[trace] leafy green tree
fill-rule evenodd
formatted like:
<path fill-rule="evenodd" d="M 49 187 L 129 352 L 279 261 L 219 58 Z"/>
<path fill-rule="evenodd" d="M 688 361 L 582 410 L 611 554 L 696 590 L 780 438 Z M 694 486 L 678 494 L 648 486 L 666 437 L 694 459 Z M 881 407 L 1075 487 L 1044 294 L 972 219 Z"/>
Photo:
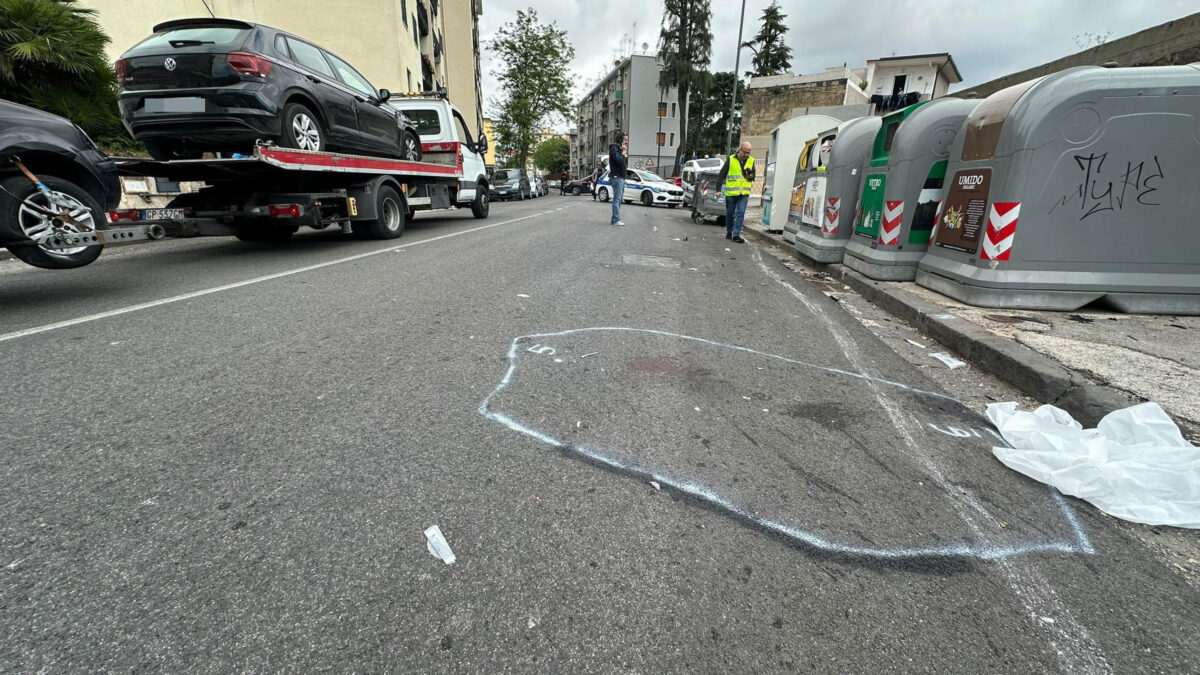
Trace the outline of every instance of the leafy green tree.
<path fill-rule="evenodd" d="M 788 16 L 779 8 L 778 0 L 774 0 L 762 13 L 762 27 L 756 37 L 742 45 L 750 48 L 756 53 L 752 61 L 753 70 L 746 73 L 747 77 L 760 77 L 788 73 L 791 67 L 791 48 L 786 45 L 785 38 L 787 27 L 783 20 Z"/>
<path fill-rule="evenodd" d="M 75 6 L 74 0 L 0 0 L 0 97 L 66 117 L 74 122 L 103 144 L 133 145 L 121 126 L 118 112 L 115 75 L 106 58 L 104 49 L 109 39 L 94 20 L 95 10 Z"/>
<path fill-rule="evenodd" d="M 550 174 L 566 173 L 569 169 L 570 157 L 570 143 L 563 138 L 555 137 L 542 142 L 534 151 L 533 160 L 535 166 Z"/>
<path fill-rule="evenodd" d="M 659 43 L 660 56 L 665 64 L 661 75 L 664 86 L 677 86 L 681 103 L 689 100 L 689 93 L 702 79 L 710 64 L 713 38 L 711 30 L 711 8 L 709 0 L 664 0 L 664 11 Z M 679 148 L 674 165 L 673 174 L 678 174 L 680 167 L 679 160 L 687 146 L 688 130 L 687 117 L 680 126 Z"/>
<path fill-rule="evenodd" d="M 500 65 L 494 73 L 500 81 L 501 91 L 499 99 L 490 102 L 498 111 L 494 122 L 500 148 L 510 150 L 515 156 L 514 166 L 524 166 L 545 120 L 554 113 L 568 119 L 573 116 L 570 93 L 571 81 L 568 66 L 574 55 L 574 48 L 567 40 L 566 33 L 553 22 L 549 26 L 539 23 L 536 10 L 517 11 L 516 21 L 503 25 L 490 45 L 491 55 Z"/>
<path fill-rule="evenodd" d="M 690 94 L 688 127 L 692 130 L 689 150 L 699 156 L 724 153 L 725 137 L 728 126 L 731 102 L 735 83 L 737 87 L 737 96 L 734 113 L 732 142 L 735 147 L 739 144 L 742 105 L 745 99 L 746 83 L 730 71 L 714 73 L 705 73 L 700 83 Z"/>

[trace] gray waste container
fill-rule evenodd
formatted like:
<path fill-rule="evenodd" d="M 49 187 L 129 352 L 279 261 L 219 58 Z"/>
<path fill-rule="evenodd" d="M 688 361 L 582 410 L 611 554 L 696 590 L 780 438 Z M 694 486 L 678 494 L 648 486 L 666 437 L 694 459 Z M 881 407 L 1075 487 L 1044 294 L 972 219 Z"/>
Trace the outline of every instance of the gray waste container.
<path fill-rule="evenodd" d="M 796 225 L 795 250 L 819 263 L 836 263 L 842 261 L 846 243 L 853 229 L 852 222 L 864 168 L 870 157 L 874 138 L 881 126 L 881 117 L 872 116 L 853 119 L 839 126 L 828 164 L 824 173 L 824 204 L 813 202 L 817 210 L 816 218 L 802 210 Z M 804 190 L 806 203 L 808 188 L 807 183 Z M 820 191 L 817 184 L 814 191 Z"/>
<path fill-rule="evenodd" d="M 692 220 L 699 224 L 709 218 L 715 218 L 718 224 L 725 225 L 726 209 L 722 191 L 724 186 L 719 179 L 720 168 L 702 171 L 696 174 L 696 181 L 692 201 Z"/>
<path fill-rule="evenodd" d="M 806 197 L 806 188 L 811 176 L 816 176 L 822 167 L 820 145 L 823 139 L 828 140 L 832 148 L 832 142 L 836 134 L 835 130 L 823 132 L 816 137 L 807 140 L 797 160 L 790 193 L 785 196 L 781 196 L 781 200 L 787 203 L 786 221 L 784 225 L 783 237 L 786 242 L 794 244 L 795 236 L 799 229 L 801 214 Z"/>
<path fill-rule="evenodd" d="M 964 302 L 987 307 L 1071 310 L 1101 298 L 1118 310 L 1140 313 L 1200 314 L 1200 190 L 1200 65 L 1122 68 L 1078 67 L 996 92 L 971 114 L 951 154 L 947 195 L 930 250 L 920 264 L 918 283 Z"/>
<path fill-rule="evenodd" d="M 929 239 L 943 194 L 944 179 L 952 144 L 967 117 L 983 101 L 946 97 L 930 101 L 912 112 L 899 127 L 889 149 L 882 212 L 877 235 L 870 238 L 853 236 L 847 243 L 844 264 L 874 279 L 887 280 L 915 280 L 918 264 L 928 248 Z"/>

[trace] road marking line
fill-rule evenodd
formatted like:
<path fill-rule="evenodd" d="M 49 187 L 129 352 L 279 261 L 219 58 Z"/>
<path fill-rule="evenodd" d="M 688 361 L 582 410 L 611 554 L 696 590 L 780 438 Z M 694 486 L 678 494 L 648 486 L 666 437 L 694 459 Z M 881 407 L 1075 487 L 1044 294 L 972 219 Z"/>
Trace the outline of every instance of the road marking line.
<path fill-rule="evenodd" d="M 165 305 L 260 283 L 391 252 L 518 222 L 543 215 L 545 213 L 536 213 L 518 218 L 416 241 L 285 271 L 170 297 L 128 306 L 116 309 L 12 332 L 0 335 L 0 343 L 37 334 Z"/>

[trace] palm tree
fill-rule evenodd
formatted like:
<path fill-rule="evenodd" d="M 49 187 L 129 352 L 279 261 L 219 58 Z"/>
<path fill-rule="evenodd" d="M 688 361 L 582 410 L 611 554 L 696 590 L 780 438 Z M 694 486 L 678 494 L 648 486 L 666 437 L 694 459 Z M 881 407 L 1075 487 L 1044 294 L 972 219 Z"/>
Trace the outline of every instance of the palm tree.
<path fill-rule="evenodd" d="M 118 116 L 115 75 L 103 51 L 109 40 L 94 19 L 95 10 L 75 6 L 75 0 L 0 0 L 0 97 L 64 116 L 82 127 L 95 138 L 125 138 Z"/>

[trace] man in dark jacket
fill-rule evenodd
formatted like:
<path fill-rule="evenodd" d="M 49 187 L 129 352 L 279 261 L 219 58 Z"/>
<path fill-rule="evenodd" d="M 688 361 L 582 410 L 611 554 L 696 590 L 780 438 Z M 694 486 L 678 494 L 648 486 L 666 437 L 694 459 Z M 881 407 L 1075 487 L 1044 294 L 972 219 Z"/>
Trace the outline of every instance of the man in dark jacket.
<path fill-rule="evenodd" d="M 620 217 L 620 209 L 622 204 L 625 187 L 625 180 L 627 168 L 628 150 L 628 134 L 617 133 L 615 137 L 621 139 L 611 145 L 609 151 L 609 174 L 612 191 L 613 202 L 611 224 L 625 226 Z"/>

